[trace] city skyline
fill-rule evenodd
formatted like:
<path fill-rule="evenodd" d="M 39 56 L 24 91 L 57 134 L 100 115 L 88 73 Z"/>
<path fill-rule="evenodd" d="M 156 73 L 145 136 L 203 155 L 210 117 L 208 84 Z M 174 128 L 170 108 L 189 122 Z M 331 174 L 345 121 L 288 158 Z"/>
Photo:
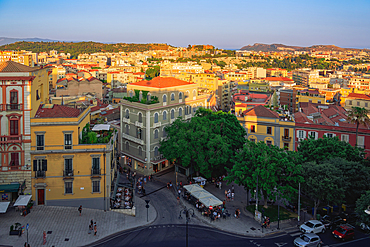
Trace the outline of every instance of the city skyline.
<path fill-rule="evenodd" d="M 239 49 L 243 46 L 258 43 L 272 44 L 277 43 L 300 46 L 325 45 L 333 45 L 349 48 L 370 48 L 370 20 L 366 18 L 366 14 L 370 8 L 370 3 L 366 1 L 354 1 L 349 5 L 347 1 L 316 1 L 307 2 L 285 1 L 277 3 L 269 0 L 256 2 L 235 0 L 226 2 L 218 1 L 201 1 L 173 2 L 168 0 L 131 2 L 127 1 L 111 1 L 102 3 L 97 1 L 64 1 L 62 5 L 58 2 L 32 1 L 0 1 L 0 24 L 1 36 L 12 38 L 23 38 L 36 37 L 55 40 L 90 41 L 109 43 L 165 43 L 175 46 L 186 46 L 190 44 L 209 44 L 219 48 Z"/>

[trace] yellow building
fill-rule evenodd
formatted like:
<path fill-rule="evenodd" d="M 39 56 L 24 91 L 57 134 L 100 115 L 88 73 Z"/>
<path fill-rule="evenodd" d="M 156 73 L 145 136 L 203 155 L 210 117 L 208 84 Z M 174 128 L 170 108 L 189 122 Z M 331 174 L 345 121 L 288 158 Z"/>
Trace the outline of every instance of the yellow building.
<path fill-rule="evenodd" d="M 295 123 L 291 119 L 284 116 L 263 106 L 257 106 L 244 112 L 242 117 L 237 117 L 240 123 L 246 130 L 248 134 L 248 140 L 255 142 L 263 141 L 268 145 L 275 145 L 282 148 L 292 151 L 294 150 L 294 131 Z"/>
<path fill-rule="evenodd" d="M 36 64 L 37 64 L 37 60 L 36 62 L 33 60 L 33 54 L 30 52 L 25 51 L 21 50 L 23 51 L 0 51 L 0 63 L 7 61 L 12 61 L 28 66 L 32 67 Z"/>
<path fill-rule="evenodd" d="M 31 119 L 31 150 L 32 176 L 32 194 L 37 205 L 62 206 L 80 206 L 107 210 L 109 209 L 111 188 L 115 172 L 115 145 L 116 131 L 111 130 L 99 131 L 100 138 L 94 141 L 95 144 L 84 144 L 95 139 L 95 133 L 91 131 L 88 124 L 90 121 L 90 107 L 86 108 L 73 108 L 61 105 L 46 104 L 40 106 L 34 118 Z"/>
<path fill-rule="evenodd" d="M 191 74 L 191 82 L 197 84 L 199 89 L 207 89 L 210 91 L 216 92 L 216 91 L 218 88 L 218 84 L 219 76 L 218 78 L 215 74 L 205 73 L 198 73 L 196 74 Z"/>
<path fill-rule="evenodd" d="M 306 102 L 322 104 L 326 104 L 326 95 L 322 95 L 317 89 L 305 89 L 303 90 L 297 90 L 296 101 L 296 105 L 298 108 L 298 104 L 302 102 Z M 298 110 L 297 108 L 296 110 Z"/>

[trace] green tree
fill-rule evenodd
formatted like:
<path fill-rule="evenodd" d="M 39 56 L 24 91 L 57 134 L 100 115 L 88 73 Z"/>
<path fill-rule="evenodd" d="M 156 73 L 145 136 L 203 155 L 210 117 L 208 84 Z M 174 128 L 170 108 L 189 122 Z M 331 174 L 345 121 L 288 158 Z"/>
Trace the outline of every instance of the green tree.
<path fill-rule="evenodd" d="M 349 143 L 339 140 L 338 137 L 330 138 L 327 137 L 316 139 L 308 137 L 310 138 L 301 141 L 297 149 L 300 154 L 302 159 L 302 163 L 309 162 L 313 162 L 320 163 L 330 158 L 335 157 L 339 157 L 345 159 L 349 161 L 364 162 L 365 152 L 361 150 L 356 147 L 351 146 Z"/>
<path fill-rule="evenodd" d="M 273 96 L 273 106 L 276 107 L 278 106 L 278 98 L 276 92 L 277 91 L 274 91 Z"/>
<path fill-rule="evenodd" d="M 160 75 L 160 66 L 153 66 L 155 67 L 148 68 L 146 71 L 146 72 L 145 76 L 146 80 L 150 80 Z"/>
<path fill-rule="evenodd" d="M 344 197 L 345 187 L 343 183 L 343 174 L 339 168 L 334 164 L 328 161 L 321 163 L 317 163 L 314 161 L 312 162 L 307 162 L 302 164 L 303 170 L 302 174 L 305 181 L 302 185 L 302 190 L 314 203 L 314 218 L 316 218 L 317 209 L 321 202 L 340 203 Z"/>
<path fill-rule="evenodd" d="M 220 175 L 225 174 L 225 167 L 232 167 L 231 160 L 237 150 L 241 148 L 245 141 L 246 132 L 234 115 L 221 112 L 216 113 L 206 109 L 200 108 L 197 111 L 195 116 L 189 121 L 185 121 L 178 119 L 171 125 L 165 128 L 167 135 L 167 139 L 161 142 L 161 146 L 158 151 L 171 161 L 175 160 L 177 164 L 186 167 L 192 168 L 207 178 Z"/>
<path fill-rule="evenodd" d="M 280 197 L 289 199 L 298 190 L 296 190 L 298 182 L 304 182 L 300 175 L 301 171 L 301 165 L 298 164 L 298 158 L 296 152 L 285 151 L 276 146 L 268 146 L 263 142 L 254 143 L 256 142 L 247 141 L 242 150 L 236 153 L 233 168 L 228 170 L 228 175 L 226 179 L 229 183 L 233 181 L 237 184 L 244 186 L 247 190 L 256 188 L 257 184 L 257 175 L 259 192 L 261 189 L 264 199 L 264 206 L 267 207 L 267 198 L 273 196 L 278 192 Z"/>
<path fill-rule="evenodd" d="M 367 109 L 358 107 L 352 107 L 352 108 L 349 112 L 348 119 L 351 123 L 355 123 L 356 125 L 356 147 L 357 145 L 358 129 L 360 124 L 365 125 L 365 127 L 367 123 L 370 123 L 370 118 L 369 120 L 368 113 L 369 113 Z"/>
<path fill-rule="evenodd" d="M 370 191 L 366 191 L 366 193 L 362 194 L 360 198 L 356 201 L 356 206 L 355 210 L 356 212 L 359 216 L 361 220 L 361 222 L 363 222 L 368 225 L 370 224 L 370 214 L 369 216 L 366 212 L 365 214 L 365 210 L 367 210 L 370 205 Z"/>

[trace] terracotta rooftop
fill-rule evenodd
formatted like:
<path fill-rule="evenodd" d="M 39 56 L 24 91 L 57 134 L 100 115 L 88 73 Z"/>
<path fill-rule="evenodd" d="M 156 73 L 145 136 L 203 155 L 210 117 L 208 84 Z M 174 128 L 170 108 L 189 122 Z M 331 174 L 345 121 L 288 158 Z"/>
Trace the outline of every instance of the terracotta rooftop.
<path fill-rule="evenodd" d="M 243 112 L 243 115 L 248 116 L 266 117 L 271 118 L 279 118 L 279 114 L 266 108 L 266 107 L 260 105 L 248 110 L 247 110 Z"/>
<path fill-rule="evenodd" d="M 285 77 L 266 77 L 265 80 L 270 81 L 289 81 L 289 82 L 293 81 L 292 79 Z"/>
<path fill-rule="evenodd" d="M 38 70 L 40 68 L 31 67 L 18 63 L 17 63 L 13 61 L 6 61 L 0 64 L 0 72 L 30 72 Z"/>
<path fill-rule="evenodd" d="M 83 110 L 70 107 L 62 105 L 50 104 L 43 104 L 45 105 L 40 105 L 35 115 L 35 118 L 70 118 L 77 117 L 81 114 Z"/>
<path fill-rule="evenodd" d="M 346 97 L 348 98 L 361 99 L 367 100 L 370 100 L 370 96 L 365 94 L 352 93 L 348 93 L 350 94 Z"/>
<path fill-rule="evenodd" d="M 131 83 L 130 85 L 141 86 L 151 87 L 156 88 L 163 88 L 179 86 L 190 85 L 196 85 L 195 83 L 191 83 L 181 80 L 171 77 L 156 77 L 149 81 L 147 80 L 138 81 L 140 82 Z"/>

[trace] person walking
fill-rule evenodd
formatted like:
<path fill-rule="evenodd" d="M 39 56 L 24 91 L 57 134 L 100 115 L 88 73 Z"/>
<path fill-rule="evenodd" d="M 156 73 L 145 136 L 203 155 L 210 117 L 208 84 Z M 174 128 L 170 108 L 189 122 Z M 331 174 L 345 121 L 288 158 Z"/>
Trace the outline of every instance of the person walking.
<path fill-rule="evenodd" d="M 222 187 L 222 182 L 220 180 L 219 184 L 219 188 L 221 191 Z"/>
<path fill-rule="evenodd" d="M 79 216 L 81 216 L 82 210 L 82 205 L 80 205 L 80 207 L 78 209 L 79 212 Z"/>
<path fill-rule="evenodd" d="M 97 234 L 97 226 L 95 221 L 94 226 L 94 236 L 98 235 Z"/>
<path fill-rule="evenodd" d="M 88 235 L 89 234 L 91 234 L 93 226 L 92 226 L 90 222 L 89 227 Z"/>

